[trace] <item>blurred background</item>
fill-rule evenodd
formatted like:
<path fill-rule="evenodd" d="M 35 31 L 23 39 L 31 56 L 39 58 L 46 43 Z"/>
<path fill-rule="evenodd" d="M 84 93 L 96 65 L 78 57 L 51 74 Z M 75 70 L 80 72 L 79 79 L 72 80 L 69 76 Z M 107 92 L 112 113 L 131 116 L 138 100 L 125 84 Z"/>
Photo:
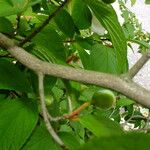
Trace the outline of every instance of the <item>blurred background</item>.
<path fill-rule="evenodd" d="M 131 2 L 131 0 L 128 0 L 126 4 L 127 8 L 133 12 L 137 17 L 139 21 L 142 25 L 143 30 L 147 31 L 145 32 L 150 32 L 150 5 L 146 5 L 144 2 L 144 0 L 136 0 L 136 2 L 132 7 Z M 150 89 L 150 61 L 148 61 L 145 65 L 135 77 L 134 80 L 138 83 L 146 88 Z M 134 51 L 129 48 L 128 49 L 128 54 L 129 66 L 131 67 L 141 56 L 140 52 L 139 54 L 138 51 L 138 45 L 136 44 L 132 44 Z M 117 9 L 117 14 L 119 18 L 119 20 L 122 24 L 123 20 L 121 16 L 121 13 L 119 9 L 119 5 L 118 2 L 113 3 L 113 5 L 116 11 Z"/>

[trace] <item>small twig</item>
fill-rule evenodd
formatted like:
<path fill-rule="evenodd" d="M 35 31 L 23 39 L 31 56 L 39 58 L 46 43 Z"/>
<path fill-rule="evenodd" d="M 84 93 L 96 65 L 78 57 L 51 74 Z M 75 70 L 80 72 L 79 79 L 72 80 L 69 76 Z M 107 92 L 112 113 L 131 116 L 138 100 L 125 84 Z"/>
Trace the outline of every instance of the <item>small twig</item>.
<path fill-rule="evenodd" d="M 66 92 L 66 93 L 68 105 L 69 112 L 72 112 L 73 111 L 72 102 L 72 88 L 70 82 L 66 80 L 63 80 L 64 85 L 66 89 L 65 88 Z"/>
<path fill-rule="evenodd" d="M 128 72 L 128 74 L 127 72 L 128 77 L 132 79 L 139 71 L 150 58 L 150 50 L 149 50 L 144 54 L 142 56 L 134 65 Z"/>
<path fill-rule="evenodd" d="M 134 115 L 134 111 L 133 111 L 130 117 L 126 120 L 124 121 L 126 122 L 122 123 L 122 126 L 124 126 L 131 121 Z"/>
<path fill-rule="evenodd" d="M 109 116 L 110 119 L 116 110 L 115 106 L 113 109 L 113 110 Z"/>
<path fill-rule="evenodd" d="M 57 117 L 53 117 L 51 118 L 51 122 L 55 122 L 60 121 L 68 119 L 64 117 L 66 116 L 59 116 Z M 48 114 L 48 116 L 49 116 L 49 115 Z"/>
<path fill-rule="evenodd" d="M 73 39 L 69 39 L 71 40 L 66 40 L 62 42 L 64 43 L 75 43 L 77 41 Z"/>
<path fill-rule="evenodd" d="M 67 64 L 71 64 L 73 61 L 77 61 L 79 59 L 77 55 L 73 54 L 67 58 L 66 62 Z"/>
<path fill-rule="evenodd" d="M 57 121 L 69 119 L 72 120 L 78 116 L 81 112 L 82 111 L 90 105 L 90 102 L 86 102 L 83 104 L 78 108 L 69 114 L 68 114 L 62 116 L 54 117 L 53 119 L 52 115 L 51 117 L 49 113 L 47 113 L 49 120 L 50 121 L 57 122 Z"/>
<path fill-rule="evenodd" d="M 147 131 L 145 130 L 149 127 L 147 127 L 148 122 L 149 118 L 148 120 L 149 117 L 146 117 L 138 115 L 134 115 L 134 112 L 133 112 L 130 118 L 120 125 L 124 126 L 128 124 L 128 123 L 134 119 L 141 119 L 146 120 L 145 126 L 139 129 L 133 129 L 131 130 L 138 131 Z"/>
<path fill-rule="evenodd" d="M 134 129 L 134 131 L 141 132 L 150 132 L 150 128 L 143 128 L 139 129 Z"/>
<path fill-rule="evenodd" d="M 134 115 L 136 116 L 132 116 L 130 119 L 130 120 L 135 119 L 145 119 L 143 120 L 148 119 L 146 117 L 138 115 Z"/>
<path fill-rule="evenodd" d="M 47 114 L 47 116 L 49 120 L 50 122 L 53 118 L 50 114 L 46 108 Z"/>
<path fill-rule="evenodd" d="M 19 43 L 19 46 L 22 46 L 29 41 L 39 33 L 50 21 L 51 19 L 55 17 L 58 13 L 59 12 L 60 12 L 63 7 L 69 2 L 69 0 L 65 0 L 62 4 L 62 5 L 59 6 L 53 13 L 49 15 L 47 19 L 40 25 L 36 28 L 35 29 L 32 33 L 27 36 L 24 40 Z"/>
<path fill-rule="evenodd" d="M 39 94 L 41 103 L 41 107 L 44 120 L 46 127 L 48 131 L 55 141 L 65 150 L 67 150 L 67 149 L 64 143 L 63 142 L 56 133 L 53 128 L 49 121 L 47 113 L 48 112 L 46 108 L 45 102 L 44 89 L 43 81 L 44 77 L 43 73 L 39 72 L 38 74 L 39 90 Z"/>
<path fill-rule="evenodd" d="M 17 20 L 17 24 L 15 30 L 15 35 L 17 35 L 20 23 L 21 14 L 18 14 L 16 20 Z"/>
<path fill-rule="evenodd" d="M 72 112 L 73 108 L 72 107 L 72 101 L 70 96 L 68 94 L 68 102 L 69 112 Z"/>
<path fill-rule="evenodd" d="M 150 111 L 147 117 L 140 116 L 142 117 L 140 118 L 144 117 L 142 118 L 146 120 L 145 124 L 142 128 L 138 129 L 134 129 L 134 131 L 142 132 L 146 132 L 144 133 L 149 132 L 150 132 L 150 128 L 149 124 L 150 118 Z"/>
<path fill-rule="evenodd" d="M 63 116 L 67 119 L 73 119 L 77 117 L 80 113 L 82 111 L 89 106 L 90 106 L 90 102 L 86 102 L 83 104 L 78 108 L 74 111 L 68 115 L 65 115 Z"/>

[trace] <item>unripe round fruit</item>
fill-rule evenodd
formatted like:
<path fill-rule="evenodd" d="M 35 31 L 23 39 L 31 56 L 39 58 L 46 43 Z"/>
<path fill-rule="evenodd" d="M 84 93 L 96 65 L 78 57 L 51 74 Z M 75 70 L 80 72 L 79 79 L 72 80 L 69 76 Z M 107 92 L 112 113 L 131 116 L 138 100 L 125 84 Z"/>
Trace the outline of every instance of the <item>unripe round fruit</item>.
<path fill-rule="evenodd" d="M 54 99 L 53 98 L 51 95 L 45 95 L 45 102 L 46 106 L 50 106 L 52 103 Z"/>
<path fill-rule="evenodd" d="M 109 4 L 115 2 L 117 0 L 102 0 L 104 3 Z"/>
<path fill-rule="evenodd" d="M 92 100 L 91 104 L 92 104 L 100 108 L 105 109 L 111 108 L 111 107 L 115 105 L 116 101 L 116 98 L 112 91 L 108 90 L 100 90 L 96 92 L 95 92 L 92 98 Z"/>

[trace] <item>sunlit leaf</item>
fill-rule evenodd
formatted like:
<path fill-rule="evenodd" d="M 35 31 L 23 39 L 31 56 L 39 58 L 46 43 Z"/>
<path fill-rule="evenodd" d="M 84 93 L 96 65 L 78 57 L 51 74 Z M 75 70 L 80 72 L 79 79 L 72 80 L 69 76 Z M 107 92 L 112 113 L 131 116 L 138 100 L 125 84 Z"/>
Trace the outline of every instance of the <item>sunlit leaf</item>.
<path fill-rule="evenodd" d="M 57 25 L 60 29 L 61 30 L 68 36 L 71 38 L 72 38 L 75 32 L 75 26 L 73 21 L 71 17 L 68 12 L 63 10 L 63 11 L 60 12 L 54 19 Z"/>
<path fill-rule="evenodd" d="M 121 129 L 112 121 L 108 119 L 98 116 L 86 115 L 87 116 L 80 117 L 80 123 L 85 127 L 91 131 L 92 133 L 98 137 L 107 137 L 112 135 L 116 135 L 121 133 Z"/>
<path fill-rule="evenodd" d="M 71 14 L 77 27 L 80 29 L 85 29 L 89 27 L 90 27 L 91 23 L 92 16 L 90 11 L 89 9 L 82 0 L 72 0 L 71 3 Z"/>
<path fill-rule="evenodd" d="M 97 44 L 93 46 L 90 54 L 90 67 L 89 69 L 91 70 L 103 72 L 110 73 L 116 73 L 120 71 L 117 70 L 118 68 L 115 55 L 114 50 L 113 48 L 108 47 L 101 44 Z"/>
<path fill-rule="evenodd" d="M 125 71 L 127 66 L 127 45 L 126 41 L 125 36 L 119 22 L 116 14 L 114 10 L 111 6 L 112 5 L 107 5 L 101 2 L 102 1 L 94 0 L 84 0 L 89 6 L 94 14 L 97 18 L 102 24 L 105 27 L 109 34 L 115 50 L 115 55 L 116 55 L 119 67 L 119 71 L 120 73 Z"/>
<path fill-rule="evenodd" d="M 29 0 L 0 0 L 0 17 L 3 16 L 7 16 L 21 13 L 27 9 L 29 2 Z"/>
<path fill-rule="evenodd" d="M 60 61 L 64 62 L 66 58 L 65 47 L 63 45 L 62 40 L 56 31 L 49 26 L 45 28 L 37 35 L 37 36 L 33 38 L 33 43 L 34 43 L 41 47 L 41 49 L 45 49 L 44 50 L 47 54 L 47 55 L 55 57 L 56 60 L 60 62 Z"/>
<path fill-rule="evenodd" d="M 118 100 L 116 105 L 121 107 L 130 105 L 135 103 L 135 102 L 127 98 L 122 98 Z"/>

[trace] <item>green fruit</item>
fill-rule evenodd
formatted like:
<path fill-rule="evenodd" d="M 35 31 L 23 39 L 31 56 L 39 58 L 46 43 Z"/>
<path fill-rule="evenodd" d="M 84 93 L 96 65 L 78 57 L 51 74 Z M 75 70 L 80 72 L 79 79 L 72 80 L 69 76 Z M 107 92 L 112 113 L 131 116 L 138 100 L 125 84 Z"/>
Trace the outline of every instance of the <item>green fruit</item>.
<path fill-rule="evenodd" d="M 105 109 L 111 108 L 111 107 L 115 105 L 116 101 L 116 98 L 112 91 L 108 90 L 100 90 L 96 92 L 95 92 L 92 98 L 92 100 L 91 104 L 92 104 L 100 108 Z"/>
<path fill-rule="evenodd" d="M 104 3 L 109 4 L 115 2 L 117 0 L 102 0 Z"/>
<path fill-rule="evenodd" d="M 52 103 L 54 99 L 53 98 L 51 95 L 45 95 L 45 100 L 46 106 L 50 106 Z"/>

